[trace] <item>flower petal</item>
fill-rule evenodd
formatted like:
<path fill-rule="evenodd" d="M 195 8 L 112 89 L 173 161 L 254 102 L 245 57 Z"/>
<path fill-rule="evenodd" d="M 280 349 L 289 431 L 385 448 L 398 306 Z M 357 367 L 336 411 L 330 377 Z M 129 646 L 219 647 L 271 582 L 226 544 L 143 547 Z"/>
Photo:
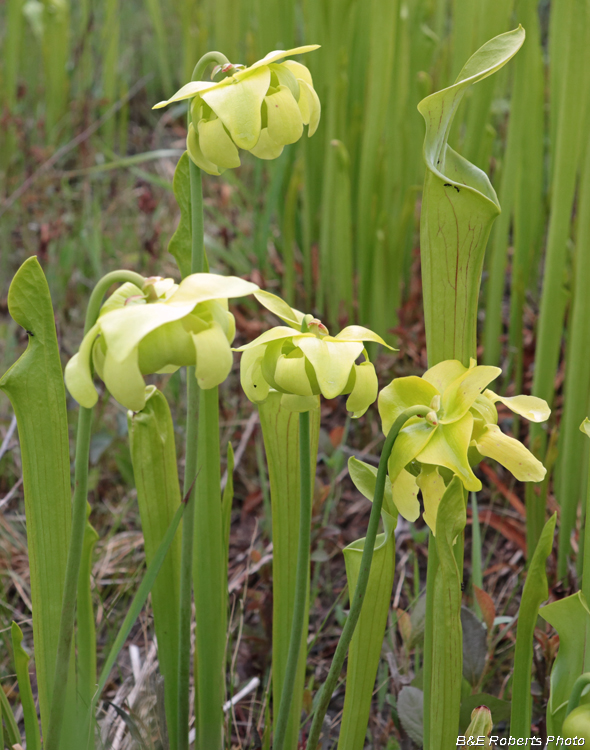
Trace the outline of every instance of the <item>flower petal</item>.
<path fill-rule="evenodd" d="M 307 45 L 289 49 L 291 50 L 276 50 L 269 53 L 263 58 L 252 65 L 246 70 L 250 70 L 260 66 L 267 65 L 287 57 L 295 55 L 302 54 L 318 49 L 321 45 Z"/>
<path fill-rule="evenodd" d="M 422 492 L 424 507 L 424 519 L 434 536 L 436 532 L 436 521 L 439 504 L 446 489 L 444 481 L 438 471 L 438 467 L 425 464 L 423 464 L 419 475 L 416 481 Z"/>
<path fill-rule="evenodd" d="M 301 396 L 294 394 L 282 394 L 281 399 L 281 408 L 285 409 L 285 410 L 299 413 L 313 411 L 319 408 L 319 396 Z"/>
<path fill-rule="evenodd" d="M 399 415 L 408 408 L 418 405 L 430 406 L 433 398 L 439 394 L 435 387 L 422 378 L 415 376 L 409 376 L 395 379 L 379 393 L 378 408 L 382 423 L 382 431 L 386 436 Z"/>
<path fill-rule="evenodd" d="M 304 314 L 288 305 L 283 299 L 267 291 L 260 290 L 254 293 L 255 298 L 266 308 L 282 320 L 300 332 Z"/>
<path fill-rule="evenodd" d="M 141 411 L 145 405 L 145 384 L 138 365 L 138 348 L 133 349 L 124 360 L 118 360 L 113 357 L 109 348 L 107 346 L 103 367 L 103 378 L 106 386 L 112 396 L 125 407 L 133 411 Z"/>
<path fill-rule="evenodd" d="M 580 431 L 590 437 L 590 420 L 586 417 L 579 427 Z"/>
<path fill-rule="evenodd" d="M 313 86 L 309 85 L 304 80 L 300 80 L 300 95 L 298 103 L 301 111 L 304 123 L 309 125 L 308 130 L 308 137 L 311 137 L 316 131 L 318 127 L 321 115 L 321 102 Z"/>
<path fill-rule="evenodd" d="M 91 408 L 97 403 L 98 395 L 93 383 L 91 363 L 92 350 L 97 336 L 100 330 L 100 326 L 97 322 L 84 337 L 79 350 L 68 362 L 65 369 L 65 383 L 72 397 L 82 406 L 86 408 Z"/>
<path fill-rule="evenodd" d="M 265 160 L 272 160 L 278 158 L 282 153 L 284 146 L 273 141 L 268 132 L 268 128 L 262 128 L 258 141 L 254 147 L 250 149 L 251 153 L 258 158 Z"/>
<path fill-rule="evenodd" d="M 371 362 L 365 361 L 358 365 L 354 364 L 352 369 L 355 375 L 355 383 L 346 403 L 346 407 L 347 411 L 352 412 L 352 418 L 358 418 L 362 416 L 376 399 L 378 394 L 378 381 L 374 366 Z"/>
<path fill-rule="evenodd" d="M 439 393 L 443 394 L 447 387 L 451 382 L 465 373 L 467 369 L 459 360 L 445 360 L 432 367 L 423 374 L 423 379 L 435 386 Z"/>
<path fill-rule="evenodd" d="M 260 346 L 262 347 L 249 349 L 242 354 L 240 364 L 240 377 L 242 387 L 248 399 L 255 403 L 260 403 L 266 400 L 270 389 L 269 385 L 262 375 L 261 365 L 264 354 L 265 346 Z"/>
<path fill-rule="evenodd" d="M 410 473 L 403 468 L 392 486 L 392 491 L 393 501 L 400 514 L 407 520 L 411 522 L 415 521 L 418 517 L 420 512 L 420 506 L 418 498 L 418 488 L 416 478 Z"/>
<path fill-rule="evenodd" d="M 380 336 L 371 330 L 361 326 L 355 325 L 344 327 L 334 338 L 339 341 L 369 341 L 379 343 L 393 351 L 393 347 L 389 346 Z"/>
<path fill-rule="evenodd" d="M 477 397 L 473 403 L 471 408 L 472 412 L 478 412 L 473 415 L 477 418 L 478 414 L 481 417 L 484 423 L 490 423 L 497 424 L 498 419 L 498 415 L 492 399 L 488 398 L 487 394 L 491 392 L 486 390 L 484 393 Z"/>
<path fill-rule="evenodd" d="M 419 418 L 412 418 L 402 429 L 394 443 L 393 449 L 388 460 L 388 470 L 390 481 L 394 482 L 402 471 L 424 448 L 433 437 L 438 428 L 432 426 L 423 419 Z"/>
<path fill-rule="evenodd" d="M 449 384 L 442 394 L 442 402 L 443 416 L 440 422 L 447 423 L 458 421 L 469 409 L 475 400 L 483 391 L 487 385 L 501 374 L 501 368 L 486 366 L 476 366 L 469 369 Z"/>
<path fill-rule="evenodd" d="M 214 300 L 222 300 L 250 295 L 259 289 L 256 284 L 234 276 L 226 276 L 210 273 L 196 273 L 188 276 L 183 279 L 175 293 L 166 301 L 166 305 L 172 306 L 179 305 L 183 306 L 193 299 L 193 307 L 199 303 Z"/>
<path fill-rule="evenodd" d="M 152 109 L 158 109 L 166 106 L 171 103 L 195 97 L 199 92 L 209 89 L 219 84 L 203 81 L 191 81 L 182 87 L 171 97 L 168 100 L 162 101 L 153 106 Z"/>
<path fill-rule="evenodd" d="M 303 64 L 293 60 L 285 60 L 280 65 L 289 69 L 296 79 L 300 81 L 302 80 L 311 87 L 313 87 L 313 80 L 309 69 Z"/>
<path fill-rule="evenodd" d="M 191 121 L 189 125 L 187 140 L 187 151 L 191 159 L 196 165 L 198 167 L 209 174 L 218 176 L 222 173 L 218 169 L 217 165 L 205 158 L 200 146 L 198 134 Z"/>
<path fill-rule="evenodd" d="M 249 150 L 255 146 L 260 136 L 261 126 L 261 106 L 270 84 L 270 69 L 264 65 L 256 70 L 248 69 L 248 75 L 237 75 L 214 88 L 202 93 L 201 96 L 221 120 L 228 130 L 237 147 Z"/>
<path fill-rule="evenodd" d="M 483 394 L 495 403 L 498 401 L 502 403 L 514 412 L 533 422 L 544 422 L 549 418 L 551 411 L 546 401 L 533 396 L 519 395 L 512 397 L 501 397 L 489 389 Z"/>
<path fill-rule="evenodd" d="M 228 134 L 222 122 L 218 117 L 210 121 L 202 120 L 198 123 L 199 144 L 204 157 L 210 162 L 225 169 L 239 167 L 241 162 L 239 156 L 238 149 Z"/>
<path fill-rule="evenodd" d="M 312 365 L 315 371 L 320 389 L 325 398 L 331 399 L 342 393 L 346 385 L 353 365 L 357 357 L 361 354 L 363 347 L 362 343 L 350 342 L 333 342 L 319 339 L 314 336 L 308 337 L 302 334 L 293 336 L 293 343 L 301 349 Z"/>
<path fill-rule="evenodd" d="M 420 462 L 435 465 L 446 467 L 459 476 L 467 490 L 474 491 L 479 491 L 482 487 L 481 483 L 473 473 L 468 461 L 468 451 L 472 433 L 473 423 L 473 416 L 468 412 L 459 420 L 450 424 L 439 424 L 433 438 L 416 457 Z"/>
<path fill-rule="evenodd" d="M 213 388 L 223 382 L 230 373 L 233 362 L 233 357 L 230 345 L 220 325 L 215 320 L 210 327 L 198 333 L 192 334 L 196 352 L 196 366 L 195 373 L 200 388 L 205 390 Z"/>
<path fill-rule="evenodd" d="M 302 351 L 296 349 L 289 355 L 280 355 L 277 360 L 274 374 L 274 378 L 278 386 L 287 393 L 303 396 L 310 396 L 314 395 L 312 386 L 306 371 L 306 361 Z"/>
<path fill-rule="evenodd" d="M 299 140 L 303 132 L 303 123 L 301 113 L 297 103 L 290 89 L 286 86 L 280 85 L 277 91 L 265 97 L 265 102 L 267 109 L 267 123 L 268 135 L 273 142 L 283 145 L 289 145 Z"/>
<path fill-rule="evenodd" d="M 293 329 L 285 326 L 278 326 L 266 331 L 254 340 L 251 342 L 236 349 L 239 352 L 244 352 L 248 350 L 276 340 L 290 338 L 294 335 Z"/>
<path fill-rule="evenodd" d="M 476 447 L 481 454 L 497 461 L 511 472 L 517 480 L 539 482 L 543 480 L 546 474 L 546 470 L 542 463 L 519 441 L 502 433 L 497 425 L 487 425 L 476 440 Z"/>

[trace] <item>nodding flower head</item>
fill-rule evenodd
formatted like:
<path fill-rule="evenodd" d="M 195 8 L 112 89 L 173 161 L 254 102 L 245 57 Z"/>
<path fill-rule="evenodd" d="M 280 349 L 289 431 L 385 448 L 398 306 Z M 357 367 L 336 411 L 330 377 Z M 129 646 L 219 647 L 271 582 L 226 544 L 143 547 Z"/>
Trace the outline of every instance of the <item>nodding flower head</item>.
<path fill-rule="evenodd" d="M 241 374 L 242 387 L 250 400 L 259 403 L 265 401 L 271 389 L 284 394 L 283 403 L 287 408 L 303 411 L 313 408 L 319 394 L 329 399 L 348 393 L 347 408 L 354 417 L 360 417 L 377 398 L 378 388 L 377 378 L 373 364 L 369 361 L 363 342 L 372 341 L 388 346 L 381 337 L 368 329 L 358 326 L 349 326 L 335 336 L 330 335 L 325 325 L 315 318 L 292 308 L 280 298 L 266 292 L 256 292 L 255 297 L 268 309 L 287 324 L 266 331 L 254 341 L 242 347 Z M 364 361 L 355 363 L 361 355 Z"/>
<path fill-rule="evenodd" d="M 321 107 L 309 69 L 301 63 L 283 58 L 315 50 L 319 45 L 309 45 L 285 51 L 273 51 L 249 67 L 230 63 L 216 67 L 213 74 L 224 73 L 227 77 L 218 82 L 192 81 L 186 84 L 169 99 L 155 104 L 155 109 L 180 100 L 191 99 L 191 121 L 187 138 L 187 151 L 195 164 L 209 174 L 218 175 L 229 168 L 240 166 L 239 149 L 248 150 L 261 159 L 275 159 L 282 153 L 284 146 L 296 142 L 302 135 L 304 125 L 308 125 L 308 137 L 312 136 L 319 124 Z"/>
<path fill-rule="evenodd" d="M 549 417 L 550 411 L 546 401 L 530 396 L 500 397 L 486 386 L 502 372 L 498 367 L 478 366 L 472 359 L 469 369 L 457 360 L 447 360 L 431 368 L 421 377 L 412 376 L 395 379 L 379 394 L 379 408 L 384 434 L 388 433 L 395 419 L 410 406 L 423 405 L 429 410 L 424 418 L 414 417 L 406 423 L 395 442 L 388 465 L 394 500 L 401 514 L 408 520 L 415 521 L 419 514 L 418 487 L 422 490 L 427 525 L 435 532 L 437 508 L 445 488 L 444 476 L 457 475 L 467 490 L 478 491 L 482 485 L 471 468 L 485 456 L 495 459 L 509 470 L 520 481 L 540 481 L 545 477 L 546 469 L 521 442 L 503 433 L 498 426 L 498 416 L 495 403 L 499 401 L 516 413 L 534 422 L 543 422 Z"/>
<path fill-rule="evenodd" d="M 84 407 L 91 408 L 97 402 L 97 393 L 93 384 L 92 366 L 114 398 L 129 410 L 138 411 L 145 406 L 145 390 L 144 375 L 155 373 L 170 373 L 185 365 L 195 365 L 197 379 L 201 388 L 208 389 L 220 384 L 228 375 L 233 361 L 231 347 L 235 333 L 235 321 L 228 308 L 228 298 L 245 296 L 259 289 L 256 285 L 238 278 L 205 273 L 189 275 L 178 285 L 170 278 L 153 277 L 146 279 L 142 289 L 131 283 L 123 284 L 103 303 L 97 322 L 84 337 L 79 351 L 68 363 L 65 373 L 66 384 L 73 397 Z"/>

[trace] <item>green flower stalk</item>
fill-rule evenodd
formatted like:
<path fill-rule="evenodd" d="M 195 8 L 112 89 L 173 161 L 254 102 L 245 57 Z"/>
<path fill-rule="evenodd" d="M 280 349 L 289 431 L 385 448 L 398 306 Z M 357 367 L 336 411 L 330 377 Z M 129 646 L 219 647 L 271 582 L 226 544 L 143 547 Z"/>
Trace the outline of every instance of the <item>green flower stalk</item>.
<path fill-rule="evenodd" d="M 405 409 L 415 405 L 422 405 L 429 410 L 426 419 L 415 418 L 402 429 L 389 458 L 388 469 L 398 510 L 408 521 L 415 521 L 419 515 L 418 488 L 422 490 L 424 502 L 424 520 L 435 534 L 437 509 L 446 486 L 439 470 L 452 472 L 460 478 L 466 491 L 480 491 L 481 483 L 471 468 L 485 456 L 497 460 L 520 481 L 542 481 L 547 471 L 539 460 L 519 441 L 503 433 L 498 426 L 498 416 L 495 403 L 499 401 L 516 413 L 534 422 L 547 420 L 551 411 L 544 400 L 529 396 L 501 397 L 485 387 L 502 372 L 498 367 L 477 366 L 472 359 L 469 369 L 456 360 L 446 360 L 432 367 L 421 377 L 412 376 L 395 379 L 379 394 L 379 408 L 384 434 L 388 434 L 392 424 Z M 418 472 L 416 477 L 408 468 Z"/>
<path fill-rule="evenodd" d="M 227 76 L 218 82 L 192 81 L 186 84 L 169 99 L 155 104 L 154 109 L 182 100 L 190 99 L 190 121 L 187 138 L 187 151 L 195 165 L 209 174 L 218 175 L 227 169 L 240 166 L 239 149 L 244 149 L 263 159 L 275 159 L 282 153 L 284 146 L 298 141 L 302 137 L 304 125 L 308 125 L 308 137 L 312 136 L 317 129 L 322 109 L 309 70 L 303 64 L 283 58 L 319 49 L 317 44 L 286 50 L 273 51 L 249 67 L 228 63 L 216 66 L 211 77 L 221 74 Z"/>
<path fill-rule="evenodd" d="M 227 298 L 247 295 L 258 289 L 256 285 L 235 277 L 224 277 L 211 274 L 191 274 L 178 285 L 173 280 L 156 277 L 145 280 L 142 289 L 131 283 L 124 284 L 109 297 L 101 308 L 97 321 L 86 334 L 78 352 L 69 362 L 65 372 L 66 384 L 73 397 L 85 408 L 92 408 L 99 397 L 92 381 L 92 364 L 116 400 L 131 411 L 140 411 L 146 404 L 146 392 L 143 376 L 152 373 L 172 373 L 182 366 L 195 366 L 195 374 L 200 387 L 206 389 L 212 388 L 225 380 L 230 371 L 233 359 L 230 346 L 235 334 L 235 321 L 228 309 Z"/>
<path fill-rule="evenodd" d="M 348 394 L 346 407 L 355 419 L 362 416 L 377 397 L 378 389 L 377 378 L 373 364 L 369 361 L 364 342 L 375 342 L 392 349 L 378 334 L 360 326 L 348 326 L 335 336 L 331 336 L 321 321 L 292 308 L 279 298 L 267 292 L 257 292 L 255 296 L 259 302 L 285 322 L 288 326 L 278 326 L 264 333 L 252 342 L 239 348 L 244 353 L 241 360 L 241 383 L 248 398 L 255 403 L 263 403 L 272 389 L 285 395 L 282 400 L 287 407 L 301 412 L 312 408 L 319 393 L 329 399 Z M 355 362 L 361 355 L 364 359 L 359 365 Z"/>

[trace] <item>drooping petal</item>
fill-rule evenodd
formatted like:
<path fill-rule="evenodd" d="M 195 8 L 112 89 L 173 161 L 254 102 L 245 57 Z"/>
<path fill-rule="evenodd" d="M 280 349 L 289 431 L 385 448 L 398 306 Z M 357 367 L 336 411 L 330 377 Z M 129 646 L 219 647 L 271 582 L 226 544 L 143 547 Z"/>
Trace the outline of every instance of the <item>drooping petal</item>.
<path fill-rule="evenodd" d="M 238 149 L 228 134 L 222 122 L 218 117 L 210 121 L 202 120 L 198 123 L 199 144 L 204 157 L 210 162 L 218 166 L 226 169 L 239 167 L 241 162 L 239 156 Z"/>
<path fill-rule="evenodd" d="M 494 402 L 498 401 L 502 403 L 514 412 L 533 422 L 544 422 L 549 418 L 551 411 L 546 401 L 533 396 L 519 395 L 512 397 L 504 397 L 500 396 L 488 389 L 484 394 Z"/>
<path fill-rule="evenodd" d="M 192 335 L 196 352 L 196 368 L 195 372 L 199 387 L 205 390 L 215 387 L 224 381 L 229 374 L 233 363 L 233 357 L 230 345 L 221 327 L 215 320 L 210 327 L 198 333 Z"/>
<path fill-rule="evenodd" d="M 495 425 L 486 425 L 476 441 L 476 447 L 481 454 L 497 461 L 511 472 L 517 480 L 539 482 L 543 480 L 546 474 L 546 470 L 542 463 L 519 441 L 506 435 Z"/>
<path fill-rule="evenodd" d="M 442 423 L 449 423 L 459 420 L 469 409 L 475 400 L 483 391 L 487 385 L 501 374 L 501 368 L 486 366 L 477 366 L 467 370 L 464 374 L 454 380 L 447 386 L 442 394 L 442 406 L 443 412 Z"/>
<path fill-rule="evenodd" d="M 393 501 L 400 514 L 408 521 L 413 522 L 418 518 L 420 511 L 420 505 L 418 499 L 418 486 L 415 477 L 403 468 L 392 485 L 392 493 Z"/>
<path fill-rule="evenodd" d="M 356 359 L 361 353 L 363 349 L 362 343 L 328 341 L 300 334 L 293 337 L 293 343 L 301 349 L 312 365 L 315 371 L 320 389 L 325 398 L 331 399 L 343 392 L 347 382 L 353 365 Z"/>
<path fill-rule="evenodd" d="M 451 382 L 465 373 L 467 369 L 459 360 L 447 360 L 439 363 L 426 371 L 422 378 L 433 385 L 438 391 L 442 395 Z"/>
<path fill-rule="evenodd" d="M 352 325 L 346 327 L 335 336 L 334 338 L 339 341 L 367 341 L 379 343 L 391 350 L 395 349 L 386 343 L 378 334 L 364 327 L 356 325 Z"/>
<path fill-rule="evenodd" d="M 196 165 L 198 167 L 209 174 L 219 176 L 221 173 L 217 165 L 207 159 L 202 152 L 197 132 L 191 122 L 189 126 L 187 138 L 187 151 L 191 159 Z"/>
<path fill-rule="evenodd" d="M 429 407 L 434 397 L 439 395 L 437 389 L 422 378 L 415 376 L 409 376 L 395 379 L 379 393 L 378 408 L 382 423 L 382 431 L 386 436 L 399 415 L 408 408 L 418 405 Z"/>
<path fill-rule="evenodd" d="M 309 85 L 304 80 L 300 80 L 300 95 L 298 103 L 304 123 L 309 125 L 308 130 L 308 137 L 311 137 L 316 131 L 318 127 L 321 115 L 321 102 L 313 86 Z"/>
<path fill-rule="evenodd" d="M 236 349 L 239 352 L 243 352 L 261 345 L 269 343 L 276 340 L 290 338 L 294 335 L 293 329 L 285 326 L 278 326 L 266 331 L 254 340 Z M 314 334 L 309 334 L 307 335 L 311 336 Z"/>
<path fill-rule="evenodd" d="M 260 136 L 261 126 L 261 106 L 270 84 L 270 69 L 264 65 L 256 70 L 249 69 L 223 82 L 216 87 L 202 93 L 202 98 L 222 121 L 228 130 L 237 147 L 249 150 L 255 146 Z"/>
<path fill-rule="evenodd" d="M 460 477 L 466 489 L 472 491 L 479 491 L 482 487 L 481 483 L 473 473 L 468 461 L 468 450 L 472 435 L 473 417 L 469 412 L 459 420 L 450 424 L 439 424 L 432 439 L 416 457 L 420 462 L 448 468 Z"/>
<path fill-rule="evenodd" d="M 260 290 L 254 293 L 255 298 L 267 309 L 289 325 L 301 332 L 301 326 L 304 316 L 300 311 L 290 307 L 286 302 L 276 295 L 266 291 Z"/>
<path fill-rule="evenodd" d="M 269 385 L 262 375 L 261 365 L 264 354 L 265 346 L 260 346 L 262 347 L 249 349 L 242 354 L 240 362 L 240 378 L 242 387 L 248 399 L 255 403 L 260 403 L 266 400 L 270 389 Z"/>
<path fill-rule="evenodd" d="M 433 437 L 437 429 L 421 418 L 412 418 L 400 432 L 394 443 L 393 449 L 388 460 L 388 471 L 390 479 L 392 483 L 396 480 L 400 473 L 409 463 L 415 459 Z"/>
<path fill-rule="evenodd" d="M 288 87 L 296 102 L 300 95 L 300 91 L 299 84 L 296 77 L 290 69 L 290 68 L 282 64 L 273 63 L 269 65 L 271 72 L 277 77 L 279 85 Z"/>
<path fill-rule="evenodd" d="M 174 370 L 182 366 L 195 365 L 195 350 L 191 336 L 184 324 L 185 320 L 178 320 L 158 327 L 142 339 L 138 347 L 139 353 L 138 364 L 141 372 L 145 375 L 157 372 L 161 372 L 163 368 L 171 366 Z"/>
<path fill-rule="evenodd" d="M 199 93 L 205 90 L 212 88 L 220 84 L 203 81 L 191 81 L 182 87 L 171 97 L 168 100 L 162 101 L 153 106 L 152 109 L 158 109 L 166 106 L 171 103 L 195 97 Z"/>
<path fill-rule="evenodd" d="M 103 378 L 107 388 L 116 401 L 128 409 L 135 411 L 141 411 L 145 405 L 146 393 L 145 384 L 138 365 L 138 352 L 137 348 L 130 351 L 126 358 L 120 360 L 113 357 L 110 348 L 107 347 L 103 367 Z"/>
<path fill-rule="evenodd" d="M 68 362 L 65 369 L 65 383 L 72 397 L 82 406 L 86 408 L 91 408 L 96 404 L 98 397 L 92 378 L 91 360 L 93 345 L 100 330 L 100 326 L 97 322 L 84 337 L 79 350 Z"/>
<path fill-rule="evenodd" d="M 446 489 L 444 481 L 438 471 L 438 467 L 425 464 L 423 464 L 419 475 L 416 481 L 422 492 L 424 507 L 424 519 L 434 535 L 436 532 L 436 521 L 439 504 Z"/>
<path fill-rule="evenodd" d="M 352 412 L 352 418 L 358 418 L 362 416 L 376 399 L 378 394 L 378 381 L 374 366 L 371 362 L 365 361 L 358 365 L 354 364 L 353 369 L 355 377 L 355 383 L 346 403 L 346 407 L 347 411 Z"/>
<path fill-rule="evenodd" d="M 302 396 L 310 396 L 314 395 L 311 383 L 306 372 L 306 364 L 305 357 L 300 350 L 295 350 L 289 355 L 280 355 L 277 360 L 274 375 L 275 382 L 286 392 Z"/>
<path fill-rule="evenodd" d="M 301 113 L 291 90 L 286 86 L 281 85 L 276 92 L 265 97 L 265 102 L 267 109 L 267 125 L 268 135 L 273 142 L 282 145 L 292 144 L 300 138 L 303 132 L 303 123 Z"/>
<path fill-rule="evenodd" d="M 309 86 L 313 87 L 313 82 L 311 74 L 308 68 L 303 64 L 293 60 L 284 60 L 279 66 L 289 69 L 296 79 L 305 81 Z"/>
<path fill-rule="evenodd" d="M 291 50 L 276 50 L 269 53 L 263 58 L 252 65 L 246 70 L 251 70 L 260 66 L 264 66 L 278 61 L 286 57 L 302 54 L 318 49 L 321 45 L 307 45 L 289 49 Z"/>
<path fill-rule="evenodd" d="M 249 150 L 251 153 L 258 158 L 265 160 L 273 160 L 279 157 L 283 150 L 284 146 L 273 141 L 269 134 L 268 128 L 262 128 L 259 139 L 255 146 Z"/>

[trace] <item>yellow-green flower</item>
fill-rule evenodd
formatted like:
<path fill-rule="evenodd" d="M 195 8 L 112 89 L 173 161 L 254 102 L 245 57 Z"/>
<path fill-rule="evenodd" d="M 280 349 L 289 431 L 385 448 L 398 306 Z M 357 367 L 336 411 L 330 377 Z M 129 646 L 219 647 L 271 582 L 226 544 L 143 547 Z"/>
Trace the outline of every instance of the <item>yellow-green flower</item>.
<path fill-rule="evenodd" d="M 436 522 L 436 512 L 446 486 L 438 468 L 446 469 L 459 476 L 468 491 L 481 490 L 481 482 L 473 473 L 471 462 L 477 463 L 484 456 L 497 460 L 520 481 L 542 481 L 547 470 L 523 444 L 500 431 L 495 403 L 500 401 L 514 412 L 534 422 L 542 422 L 548 418 L 550 411 L 546 401 L 530 396 L 501 397 L 485 387 L 502 372 L 498 367 L 477 366 L 473 359 L 469 369 L 456 360 L 447 360 L 431 368 L 421 377 L 410 376 L 396 379 L 379 394 L 379 408 L 384 434 L 388 432 L 396 418 L 409 407 L 423 404 L 428 411 L 425 418 L 416 417 L 408 421 L 396 440 L 388 464 L 389 476 L 393 485 L 394 499 L 401 514 L 408 520 L 415 521 L 419 514 L 417 487 L 422 490 L 425 509 L 425 520 L 434 531 Z M 405 468 L 414 461 L 421 472 L 416 479 Z"/>
<path fill-rule="evenodd" d="M 301 63 L 283 58 L 315 50 L 319 45 L 309 45 L 285 51 L 273 51 L 249 67 L 227 64 L 220 69 L 229 76 L 217 83 L 194 81 L 187 83 L 168 100 L 155 104 L 155 109 L 180 100 L 191 99 L 191 121 L 187 138 L 187 150 L 194 163 L 207 173 L 218 175 L 226 169 L 238 167 L 240 163 L 238 148 L 250 151 L 261 159 L 276 159 L 281 153 L 284 146 L 296 142 L 302 135 L 304 125 L 308 125 L 308 136 L 312 136 L 319 124 L 321 107 L 309 70 Z"/>
<path fill-rule="evenodd" d="M 241 380 L 243 389 L 250 400 L 259 403 L 265 401 L 271 388 L 284 394 L 283 403 L 292 409 L 303 411 L 312 408 L 318 394 L 330 399 L 343 394 L 349 394 L 346 406 L 355 418 L 362 416 L 377 397 L 378 383 L 374 367 L 368 358 L 363 342 L 372 341 L 388 346 L 379 335 L 361 326 L 349 326 L 335 336 L 331 336 L 321 321 L 292 308 L 279 298 L 267 292 L 256 292 L 255 297 L 288 325 L 278 326 L 264 333 L 252 342 L 238 349 L 243 352 L 241 363 Z M 360 364 L 355 363 L 361 354 L 365 358 Z"/>
<path fill-rule="evenodd" d="M 142 290 L 131 283 L 124 284 L 105 301 L 96 323 L 85 336 L 78 352 L 67 364 L 65 374 L 66 385 L 73 397 L 84 407 L 91 408 L 98 400 L 92 377 L 92 364 L 114 398 L 129 410 L 138 411 L 145 406 L 145 386 L 143 375 L 174 372 L 181 366 L 195 365 L 197 379 L 201 388 L 209 389 L 224 381 L 229 373 L 233 361 L 231 345 L 235 335 L 235 321 L 228 309 L 228 299 L 250 294 L 258 289 L 256 285 L 238 278 L 198 272 L 187 277 L 178 285 L 170 278 L 153 277 L 146 280 Z"/>

